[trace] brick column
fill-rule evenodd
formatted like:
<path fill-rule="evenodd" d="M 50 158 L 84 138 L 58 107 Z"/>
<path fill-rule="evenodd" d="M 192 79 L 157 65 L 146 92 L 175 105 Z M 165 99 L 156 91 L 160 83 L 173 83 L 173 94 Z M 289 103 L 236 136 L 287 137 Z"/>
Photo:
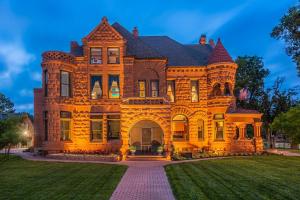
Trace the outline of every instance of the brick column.
<path fill-rule="evenodd" d="M 245 136 L 246 124 L 241 124 L 237 127 L 239 128 L 240 139 L 245 139 Z"/>
<path fill-rule="evenodd" d="M 255 130 L 254 134 L 256 135 L 253 135 L 257 138 L 261 137 L 261 128 L 262 122 L 255 122 L 254 124 Z"/>
<path fill-rule="evenodd" d="M 105 113 L 103 116 L 103 143 L 106 144 L 107 144 L 107 116 Z"/>

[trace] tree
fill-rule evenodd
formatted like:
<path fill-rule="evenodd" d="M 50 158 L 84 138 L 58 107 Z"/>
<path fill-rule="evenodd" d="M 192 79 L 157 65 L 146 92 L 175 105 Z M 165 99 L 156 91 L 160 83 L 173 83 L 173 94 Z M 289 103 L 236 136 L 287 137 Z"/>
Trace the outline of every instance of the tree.
<path fill-rule="evenodd" d="M 297 106 L 290 109 L 286 113 L 282 113 L 277 116 L 274 120 L 272 124 L 272 129 L 273 129 L 280 132 L 281 133 L 285 134 L 291 139 L 294 144 L 296 144 L 300 143 L 300 105 Z"/>
<path fill-rule="evenodd" d="M 254 109 L 259 110 L 260 106 L 259 103 L 260 99 L 263 94 L 264 90 L 264 78 L 268 76 L 269 72 L 270 71 L 264 68 L 264 64 L 261 57 L 253 56 L 238 56 L 235 62 L 237 63 L 238 67 L 236 75 L 236 80 L 235 93 L 238 97 L 240 91 L 243 89 L 247 89 L 249 94 L 248 100 L 244 101 L 237 99 L 237 106 L 249 109 Z"/>
<path fill-rule="evenodd" d="M 24 137 L 22 130 L 22 117 L 11 117 L 0 121 L 0 149 L 5 149 L 5 155 L 9 156 L 10 151 L 11 147 L 12 147 L 20 143 L 25 143 L 26 141 L 26 137 Z"/>
<path fill-rule="evenodd" d="M 14 110 L 14 104 L 10 101 L 11 100 L 4 95 L 5 94 L 0 93 L 0 113 L 12 113 L 16 110 Z"/>
<path fill-rule="evenodd" d="M 296 63 L 298 72 L 298 76 L 300 76 L 300 28 L 299 30 L 300 24 L 300 4 L 298 5 L 290 8 L 286 14 L 282 17 L 279 24 L 273 28 L 271 35 L 274 38 L 278 40 L 280 39 L 285 41 L 286 46 L 286 51 L 288 55 L 292 57 L 293 61 Z"/>

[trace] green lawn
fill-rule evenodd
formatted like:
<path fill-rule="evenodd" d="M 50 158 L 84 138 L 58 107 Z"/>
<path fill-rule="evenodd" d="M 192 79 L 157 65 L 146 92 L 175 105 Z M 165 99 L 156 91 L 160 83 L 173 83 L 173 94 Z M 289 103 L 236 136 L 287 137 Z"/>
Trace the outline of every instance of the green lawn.
<path fill-rule="evenodd" d="M 3 161 L 3 155 L 0 155 L 0 199 L 31 199 L 42 200 L 47 199 L 51 200 L 62 199 L 86 199 L 90 200 L 95 199 L 99 200 L 106 199 L 108 200 L 128 167 L 125 166 L 98 164 L 63 163 L 54 163 L 24 160 L 18 157 L 14 156 L 8 161 Z"/>
<path fill-rule="evenodd" d="M 190 163 L 185 163 L 173 165 L 169 165 L 165 167 L 173 192 L 177 199 L 181 200 L 192 199 L 218 199 L 222 200 L 233 199 L 251 199 L 255 200 L 262 199 L 300 199 L 300 157 L 269 156 L 253 156 L 255 157 L 233 158 L 214 160 L 206 160 Z"/>

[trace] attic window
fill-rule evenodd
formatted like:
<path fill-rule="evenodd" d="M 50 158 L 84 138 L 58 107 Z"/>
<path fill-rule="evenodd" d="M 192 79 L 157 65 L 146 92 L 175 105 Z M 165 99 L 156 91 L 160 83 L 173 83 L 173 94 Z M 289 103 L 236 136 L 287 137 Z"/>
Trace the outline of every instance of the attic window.
<path fill-rule="evenodd" d="M 102 48 L 96 47 L 92 48 L 90 50 L 90 64 L 102 64 Z"/>
<path fill-rule="evenodd" d="M 108 48 L 108 64 L 119 64 L 120 62 L 120 52 L 119 48 Z"/>

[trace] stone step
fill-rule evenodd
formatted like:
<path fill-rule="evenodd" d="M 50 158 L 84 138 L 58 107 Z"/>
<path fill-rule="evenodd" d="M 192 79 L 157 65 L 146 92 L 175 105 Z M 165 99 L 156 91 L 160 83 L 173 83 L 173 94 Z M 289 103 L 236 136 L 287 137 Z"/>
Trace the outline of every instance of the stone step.
<path fill-rule="evenodd" d="M 162 161 L 167 160 L 166 157 L 162 156 L 154 155 L 137 155 L 131 156 L 133 155 L 128 155 L 126 159 L 126 160 L 131 161 Z"/>

